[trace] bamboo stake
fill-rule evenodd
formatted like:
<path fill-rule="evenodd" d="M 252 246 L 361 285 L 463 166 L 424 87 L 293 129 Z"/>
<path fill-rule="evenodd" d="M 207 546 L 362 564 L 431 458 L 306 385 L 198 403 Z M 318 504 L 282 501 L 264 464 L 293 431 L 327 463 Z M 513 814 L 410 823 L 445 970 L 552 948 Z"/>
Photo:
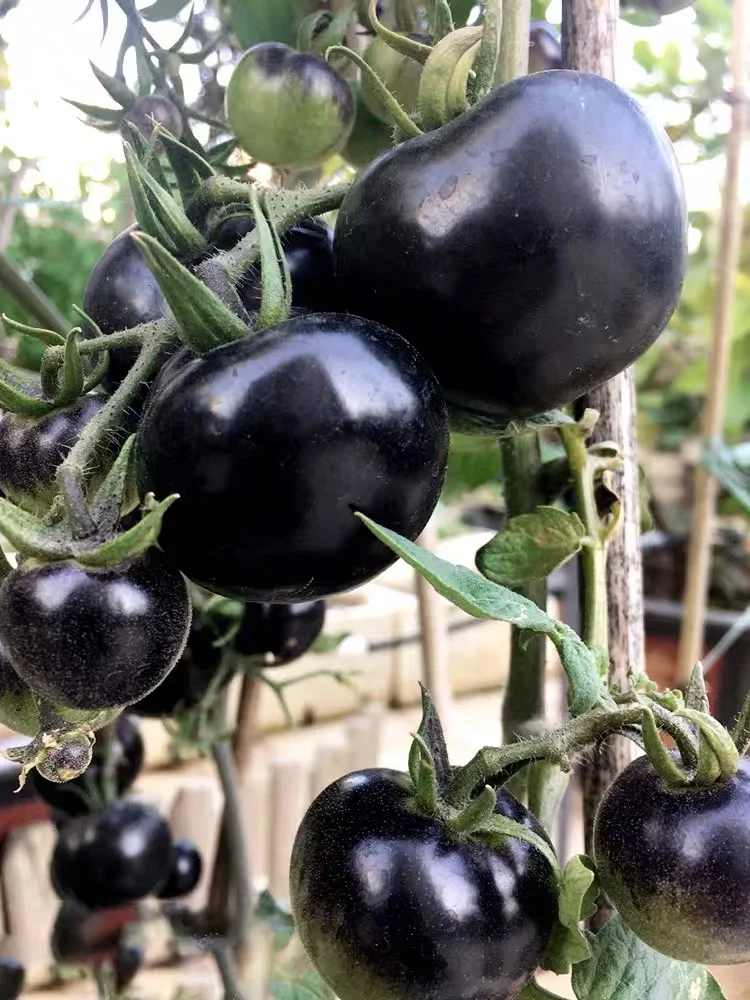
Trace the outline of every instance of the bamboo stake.
<path fill-rule="evenodd" d="M 640 545 L 640 514 L 637 454 L 635 388 L 632 369 L 628 369 L 578 402 L 577 409 L 594 408 L 601 414 L 596 433 L 597 438 L 616 441 L 623 451 L 624 467 L 614 487 L 623 502 L 623 528 L 610 543 L 608 558 L 607 594 L 610 661 L 609 680 L 621 687 L 626 687 L 629 668 L 644 666 L 644 650 L 642 567 Z M 614 79 L 616 30 L 619 0 L 563 0 L 563 63 L 565 67 L 598 74 L 610 79 Z M 593 764 L 582 771 L 584 811 L 584 836 L 587 854 L 591 851 L 594 815 L 604 790 L 631 759 L 630 748 L 625 739 L 611 739 L 597 754 Z M 612 913 L 607 904 L 602 899 L 591 926 L 596 929 L 604 924 Z"/>
<path fill-rule="evenodd" d="M 731 124 L 727 142 L 725 182 L 723 191 L 712 336 L 709 357 L 708 393 L 702 430 L 702 437 L 710 442 L 721 435 L 724 423 L 726 390 L 730 360 L 733 317 L 733 302 L 741 239 L 742 213 L 739 204 L 740 168 L 747 110 L 747 0 L 732 0 L 732 45 L 730 57 L 730 70 L 733 83 L 731 94 Z M 694 476 L 695 498 L 687 563 L 678 664 L 677 683 L 688 684 L 692 669 L 702 654 L 712 541 L 719 483 L 702 464 L 697 463 Z"/>
<path fill-rule="evenodd" d="M 441 598 L 420 574 L 416 574 L 416 588 L 421 635 L 421 644 L 424 682 L 431 695 L 436 709 L 446 731 L 450 728 L 452 696 L 448 667 L 448 637 L 446 607 Z M 436 520 L 432 518 L 420 537 L 419 542 L 426 550 L 434 551 L 437 539 Z"/>

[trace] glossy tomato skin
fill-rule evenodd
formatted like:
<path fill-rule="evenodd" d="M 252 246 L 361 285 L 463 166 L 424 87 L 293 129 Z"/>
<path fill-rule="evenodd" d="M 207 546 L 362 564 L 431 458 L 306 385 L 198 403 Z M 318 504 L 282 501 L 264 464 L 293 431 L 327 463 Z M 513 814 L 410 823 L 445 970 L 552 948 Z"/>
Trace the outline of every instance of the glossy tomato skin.
<path fill-rule="evenodd" d="M 62 784 L 49 781 L 42 777 L 36 768 L 31 771 L 29 777 L 38 795 L 56 812 L 68 818 L 75 818 L 94 812 L 101 801 L 106 754 L 111 751 L 114 759 L 114 770 L 115 786 L 118 796 L 123 795 L 132 785 L 142 768 L 144 757 L 144 744 L 137 724 L 130 716 L 122 715 L 116 720 L 110 751 L 106 742 L 100 739 L 94 744 L 92 761 L 84 773 L 71 781 Z"/>
<path fill-rule="evenodd" d="M 594 851 L 600 882 L 626 924 L 650 946 L 678 960 L 715 964 L 729 964 L 750 961 L 750 912 L 747 903 L 750 886 L 750 759 L 744 757 L 734 778 L 711 787 L 676 791 L 667 788 L 646 758 L 639 758 L 617 777 L 603 799 L 595 820 Z"/>
<path fill-rule="evenodd" d="M 296 925 L 308 955 L 342 1000 L 375 995 L 381 1000 L 488 1000 L 506 1000 L 517 995 L 539 964 L 551 932 L 557 907 L 555 880 L 547 860 L 527 842 L 509 839 L 504 850 L 493 850 L 469 840 L 453 840 L 439 822 L 416 813 L 408 777 L 391 770 L 375 769 L 353 773 L 331 784 L 313 803 L 299 828 L 293 851 L 290 875 L 291 902 Z M 499 792 L 497 810 L 544 835 L 532 816 L 507 792 Z"/>
<path fill-rule="evenodd" d="M 324 626 L 326 608 L 324 600 L 291 604 L 265 604 L 247 603 L 241 623 L 233 642 L 234 649 L 241 655 L 261 657 L 266 666 L 279 666 L 292 662 L 305 654 L 320 635 Z"/>
<path fill-rule="evenodd" d="M 281 238 L 292 281 L 292 306 L 311 311 L 325 311 L 335 308 L 333 253 L 333 230 L 322 219 L 310 218 L 291 227 Z M 214 239 L 216 250 L 230 250 L 244 236 L 255 228 L 253 216 L 239 216 L 228 220 L 221 225 Z M 251 313 L 259 311 L 261 299 L 260 269 L 252 266 L 244 275 L 238 287 L 239 294 L 245 308 Z"/>
<path fill-rule="evenodd" d="M 133 706 L 133 712 L 146 717 L 159 717 L 171 715 L 178 710 L 188 710 L 196 707 L 205 695 L 221 664 L 223 649 L 215 644 L 217 636 L 211 627 L 198 619 L 194 619 L 185 649 L 174 668 L 158 686 Z M 226 684 L 232 678 L 227 673 Z"/>
<path fill-rule="evenodd" d="M 630 365 L 658 336 L 675 308 L 683 278 L 686 256 L 686 217 L 684 195 L 676 159 L 665 133 L 651 124 L 633 98 L 602 77 L 562 70 L 529 75 L 502 86 L 457 120 L 386 153 L 360 175 L 340 208 L 334 238 L 335 265 L 343 306 L 391 326 L 414 344 L 438 377 L 450 405 L 482 416 L 503 418 L 532 415 L 572 400 Z"/>
<path fill-rule="evenodd" d="M 160 890 L 168 877 L 172 840 L 168 825 L 155 809 L 129 799 L 114 803 L 102 812 L 74 820 L 62 828 L 52 857 L 51 868 L 52 883 L 61 898 L 73 900 L 91 909 L 109 908 L 136 901 Z"/>
<path fill-rule="evenodd" d="M 0 589 L 0 638 L 17 673 L 33 690 L 56 703 L 78 710 L 105 709 L 132 704 L 159 684 L 176 663 L 185 644 L 192 614 L 185 581 L 157 550 L 152 549 L 142 557 L 115 569 L 93 570 L 69 560 L 11 571 Z"/>
<path fill-rule="evenodd" d="M 202 872 L 202 858 L 195 844 L 187 840 L 177 840 L 173 844 L 167 880 L 158 893 L 159 899 L 168 900 L 181 898 L 191 893 L 199 883 Z"/>
<path fill-rule="evenodd" d="M 311 167 L 323 162 L 343 147 L 352 128 L 355 113 L 352 96 L 346 81 L 327 62 L 311 54 L 298 52 L 279 42 L 261 42 L 246 51 L 235 68 L 228 84 L 225 103 L 227 119 L 242 148 L 253 158 L 277 167 Z"/>
<path fill-rule="evenodd" d="M 83 309 L 105 335 L 162 318 L 170 312 L 166 300 L 131 235 L 140 231 L 138 225 L 133 225 L 118 235 L 106 249 L 91 273 L 84 294 Z M 110 352 L 109 367 L 101 385 L 110 393 L 117 388 L 137 357 L 138 351 L 135 347 L 117 349 Z"/>
<path fill-rule="evenodd" d="M 284 603 L 314 600 L 363 584 L 396 559 L 352 514 L 357 510 L 412 539 L 420 533 L 438 501 L 448 453 L 448 419 L 439 386 L 419 356 L 396 333 L 356 317 L 331 314 L 310 314 L 288 320 L 277 327 L 218 348 L 161 374 L 151 390 L 138 433 L 138 481 L 141 492 L 164 496 L 176 491 L 181 497 L 166 514 L 158 542 L 188 577 L 213 592 L 247 601 Z"/>
<path fill-rule="evenodd" d="M 43 417 L 32 419 L 17 414 L 5 413 L 0 420 L 0 488 L 7 497 L 17 504 L 33 511 L 45 510 L 57 492 L 55 477 L 57 468 L 78 440 L 84 428 L 108 400 L 104 394 L 93 393 L 83 397 L 74 404 L 51 412 Z"/>

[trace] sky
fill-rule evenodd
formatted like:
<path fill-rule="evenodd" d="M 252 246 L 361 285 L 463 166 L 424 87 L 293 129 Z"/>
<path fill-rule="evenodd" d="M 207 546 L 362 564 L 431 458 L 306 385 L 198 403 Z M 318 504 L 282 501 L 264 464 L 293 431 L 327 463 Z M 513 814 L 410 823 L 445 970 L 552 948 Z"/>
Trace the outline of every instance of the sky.
<path fill-rule="evenodd" d="M 12 89 L 6 94 L 6 112 L 9 124 L 0 141 L 21 156 L 39 159 L 39 170 L 56 200 L 69 201 L 78 198 L 78 170 L 83 163 L 89 174 L 103 183 L 101 189 L 94 188 L 87 212 L 94 222 L 109 193 L 105 184 L 111 157 L 122 158 L 118 135 L 103 134 L 79 122 L 80 113 L 60 99 L 63 95 L 85 103 L 111 105 L 89 68 L 89 58 L 105 71 L 113 72 L 123 28 L 124 15 L 115 4 L 110 4 L 110 29 L 102 44 L 98 3 L 81 23 L 73 23 L 83 7 L 83 0 L 23 0 L 18 7 L 3 19 L 2 34 L 8 44 L 6 55 Z M 626 88 L 638 81 L 639 69 L 632 59 L 632 45 L 637 38 L 646 38 L 658 53 L 669 42 L 677 42 L 683 53 L 683 66 L 698 73 L 690 38 L 694 15 L 690 8 L 666 17 L 658 27 L 638 28 L 620 20 L 618 30 L 617 81 Z M 712 210 L 719 204 L 722 163 L 682 164 L 691 209 Z M 151 26 L 162 44 L 169 45 L 179 33 L 175 26 L 158 24 Z M 665 107 L 653 101 L 648 110 L 664 123 Z M 750 168 L 744 173 L 743 201 L 750 201 Z M 189 94 L 191 80 L 185 80 Z M 550 18 L 556 13 L 553 3 Z"/>

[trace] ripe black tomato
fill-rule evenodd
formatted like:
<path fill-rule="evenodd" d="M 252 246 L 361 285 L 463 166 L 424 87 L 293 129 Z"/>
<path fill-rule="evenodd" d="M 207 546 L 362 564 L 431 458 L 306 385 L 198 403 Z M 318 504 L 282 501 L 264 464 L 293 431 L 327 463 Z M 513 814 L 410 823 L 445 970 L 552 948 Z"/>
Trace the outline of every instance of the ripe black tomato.
<path fill-rule="evenodd" d="M 140 715 L 148 717 L 159 717 L 173 714 L 178 710 L 188 710 L 196 707 L 204 696 L 221 663 L 223 649 L 214 644 L 217 636 L 210 625 L 196 618 L 193 622 L 184 651 L 174 668 L 156 688 L 133 706 L 132 710 Z M 227 674 L 226 683 L 232 678 Z"/>
<path fill-rule="evenodd" d="M 202 872 L 202 861 L 201 856 L 195 844 L 187 840 L 177 840 L 173 844 L 167 880 L 157 894 L 159 899 L 168 900 L 181 898 L 192 892 L 199 883 Z"/>
<path fill-rule="evenodd" d="M 176 663 L 184 646 L 190 625 L 191 611 L 185 580 L 153 548 L 142 557 L 115 569 L 95 570 L 69 560 L 12 570 L 0 587 L 0 639 L 16 672 L 33 690 L 56 703 L 80 710 L 105 709 L 130 705 L 156 687 Z"/>
<path fill-rule="evenodd" d="M 279 42 L 261 42 L 246 51 L 235 68 L 228 84 L 225 103 L 227 119 L 242 148 L 253 158 L 278 167 L 311 167 L 323 162 L 344 146 L 354 121 L 354 103 L 347 82 L 327 62 L 311 54 L 298 52 Z"/>
<path fill-rule="evenodd" d="M 136 901 L 160 890 L 168 876 L 172 844 L 168 823 L 152 807 L 130 800 L 115 803 L 101 812 L 73 820 L 61 829 L 51 862 L 51 874 L 53 886 L 62 899 L 70 899 L 92 909 L 109 908 Z"/>
<path fill-rule="evenodd" d="M 121 715 L 116 721 L 109 751 L 107 742 L 100 739 L 94 744 L 92 761 L 82 775 L 65 784 L 53 783 L 42 777 L 36 769 L 30 771 L 30 779 L 37 793 L 53 810 L 70 818 L 75 818 L 95 811 L 102 799 L 104 770 L 108 751 L 113 757 L 115 788 L 119 797 L 130 788 L 141 770 L 144 758 L 144 745 L 138 726 L 130 716 Z"/>
<path fill-rule="evenodd" d="M 0 421 L 0 488 L 14 503 L 34 512 L 45 512 L 58 490 L 55 478 L 57 468 L 78 440 L 85 426 L 100 410 L 107 400 L 106 395 L 94 393 L 85 396 L 70 406 L 55 410 L 40 418 L 30 418 L 6 412 Z"/>
<path fill-rule="evenodd" d="M 525 76 L 500 87 L 459 119 L 385 153 L 359 176 L 339 210 L 334 239 L 335 265 L 343 306 L 390 326 L 412 342 L 436 373 L 450 405 L 483 416 L 504 418 L 530 415 L 571 401 L 632 363 L 657 337 L 675 309 L 686 262 L 686 216 L 684 196 L 676 158 L 664 131 L 652 124 L 635 101 L 614 84 L 600 77 L 562 70 Z"/>
<path fill-rule="evenodd" d="M 141 230 L 134 225 L 120 233 L 106 249 L 91 273 L 84 293 L 83 310 L 105 335 L 163 318 L 169 311 L 166 299 L 130 234 Z M 137 357 L 138 351 L 136 347 L 124 347 L 110 351 L 109 366 L 101 386 L 110 392 L 114 391 L 127 373 Z"/>
<path fill-rule="evenodd" d="M 125 114 L 120 130 L 123 137 L 126 141 L 131 141 L 130 126 L 134 126 L 144 138 L 149 138 L 154 130 L 154 122 L 163 126 L 177 139 L 181 137 L 183 130 L 183 123 L 180 111 L 170 99 L 162 95 L 154 94 L 145 97 L 140 100 Z"/>
<path fill-rule="evenodd" d="M 333 230 L 322 219 L 310 218 L 291 227 L 281 238 L 292 281 L 292 306 L 311 311 L 325 311 L 334 308 Z M 212 242 L 216 250 L 228 250 L 235 246 L 240 239 L 254 229 L 254 219 L 248 215 L 241 215 L 229 219 L 221 224 Z M 245 308 L 250 312 L 257 312 L 260 306 L 261 294 L 260 270 L 254 266 L 245 273 L 237 289 Z"/>
<path fill-rule="evenodd" d="M 239 629 L 233 641 L 233 647 L 240 655 L 262 657 L 266 666 L 278 666 L 289 663 L 299 658 L 307 652 L 321 633 L 324 624 L 326 607 L 324 600 L 291 604 L 269 604 L 247 603 Z"/>
<path fill-rule="evenodd" d="M 444 477 L 448 448 L 447 413 L 437 382 L 416 352 L 394 332 L 355 316 L 308 314 L 221 347 L 162 372 L 150 393 L 138 431 L 138 481 L 141 494 L 151 491 L 161 497 L 177 491 L 181 497 L 166 514 L 158 542 L 186 575 L 212 592 L 249 601 L 295 602 L 316 599 L 363 584 L 395 561 L 395 556 L 352 515 L 357 510 L 413 539 L 422 531 L 437 502 Z"/>
<path fill-rule="evenodd" d="M 601 885 L 630 929 L 651 947 L 678 960 L 714 964 L 729 964 L 750 961 L 750 912 L 747 901 L 750 884 L 750 760 L 744 757 L 734 778 L 707 788 L 668 789 L 647 758 L 640 758 L 627 767 L 610 786 L 597 812 L 594 833 L 594 852 Z"/>
<path fill-rule="evenodd" d="M 0 960 L 0 1000 L 17 1000 L 23 991 L 25 979 L 25 969 L 23 965 L 14 959 L 9 957 L 2 957 Z"/>
<path fill-rule="evenodd" d="M 292 855 L 289 887 L 295 923 L 309 957 L 342 1000 L 374 996 L 382 1000 L 413 1000 L 414 996 L 437 1000 L 506 1000 L 517 995 L 539 964 L 551 932 L 557 908 L 556 882 L 547 859 L 530 843 L 509 837 L 503 849 L 492 849 L 472 839 L 454 839 L 439 821 L 416 813 L 409 778 L 395 771 L 375 769 L 353 773 L 333 783 L 313 802 L 298 831 Z M 508 792 L 499 791 L 497 811 L 544 835 L 536 821 Z"/>

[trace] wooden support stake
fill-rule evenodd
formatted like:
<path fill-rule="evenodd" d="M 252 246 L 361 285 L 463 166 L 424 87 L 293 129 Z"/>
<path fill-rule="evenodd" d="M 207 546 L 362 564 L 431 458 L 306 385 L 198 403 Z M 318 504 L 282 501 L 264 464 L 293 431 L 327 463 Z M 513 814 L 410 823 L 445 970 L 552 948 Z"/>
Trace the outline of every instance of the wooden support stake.
<path fill-rule="evenodd" d="M 443 600 L 420 574 L 416 574 L 416 589 L 421 635 L 421 644 L 423 668 L 423 682 L 430 692 L 436 709 L 446 731 L 449 732 L 452 706 L 452 694 L 448 666 L 448 636 L 446 608 Z M 436 522 L 434 517 L 424 530 L 418 542 L 429 551 L 434 551 L 437 540 Z"/>
<path fill-rule="evenodd" d="M 706 405 L 702 430 L 703 438 L 710 442 L 720 437 L 724 424 L 726 390 L 730 360 L 734 294 L 740 247 L 743 216 L 739 202 L 740 167 L 747 114 L 747 66 L 750 59 L 747 50 L 747 0 L 733 0 L 732 44 L 730 66 L 732 78 L 730 131 L 728 136 L 715 295 Z M 694 476 L 694 505 L 687 562 L 678 665 L 678 683 L 686 685 L 695 664 L 702 655 L 715 512 L 719 483 L 702 464 L 697 463 Z"/>

